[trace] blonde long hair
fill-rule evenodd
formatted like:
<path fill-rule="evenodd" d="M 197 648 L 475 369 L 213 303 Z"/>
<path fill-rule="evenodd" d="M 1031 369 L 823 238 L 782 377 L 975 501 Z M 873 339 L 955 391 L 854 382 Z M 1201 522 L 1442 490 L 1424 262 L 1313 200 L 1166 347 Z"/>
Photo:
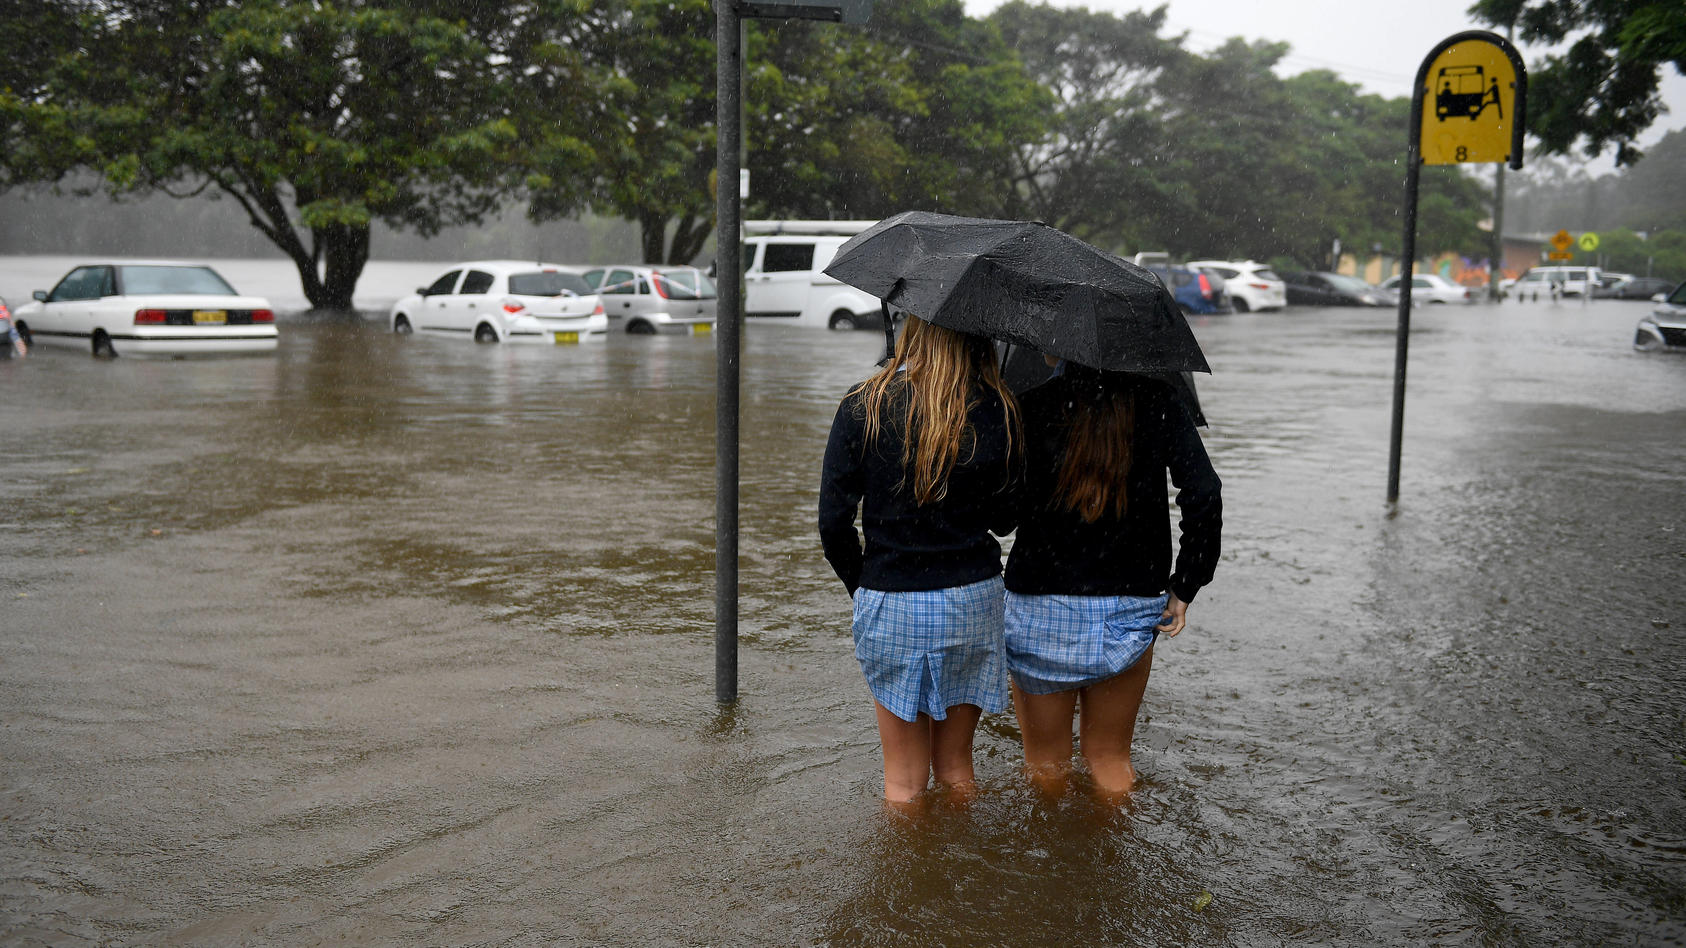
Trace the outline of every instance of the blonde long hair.
<path fill-rule="evenodd" d="M 892 394 L 904 389 L 909 393 L 900 427 L 904 433 L 902 460 L 904 487 L 910 477 L 915 501 L 921 505 L 942 500 L 946 495 L 949 476 L 959 459 L 964 445 L 975 452 L 975 435 L 966 418 L 976 404 L 979 385 L 996 393 L 1002 402 L 1009 465 L 1018 440 L 1018 414 L 1015 400 L 1004 383 L 992 343 L 986 338 L 937 326 L 909 314 L 892 355 L 882 370 L 850 391 L 861 396 L 867 445 L 873 444 L 883 430 Z"/>

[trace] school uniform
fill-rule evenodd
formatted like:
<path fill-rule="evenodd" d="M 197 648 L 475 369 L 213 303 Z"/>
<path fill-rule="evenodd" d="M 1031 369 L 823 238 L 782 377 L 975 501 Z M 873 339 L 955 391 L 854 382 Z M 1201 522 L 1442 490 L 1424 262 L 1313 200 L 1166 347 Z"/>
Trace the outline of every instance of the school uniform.
<path fill-rule="evenodd" d="M 1097 684 L 1130 668 L 1153 644 L 1169 591 L 1187 603 L 1211 580 L 1219 554 L 1222 513 L 1221 486 L 1190 416 L 1169 385 L 1137 376 L 1107 376 L 1109 385 L 1128 387 L 1135 401 L 1130 468 L 1125 478 L 1127 506 L 1122 517 L 1106 513 L 1091 523 L 1053 499 L 1073 405 L 1100 381 L 1092 370 L 1072 368 L 1019 397 L 1026 440 L 1026 465 L 1015 541 L 1005 572 L 1008 662 L 1015 681 L 1027 693 L 1046 694 Z M 1166 472 L 1178 489 L 1181 538 L 1173 565 Z"/>
<path fill-rule="evenodd" d="M 856 654 L 875 699 L 899 718 L 911 722 L 921 713 L 941 721 L 953 704 L 973 704 L 990 713 L 1004 710 L 1008 703 L 1002 627 L 1004 606 L 999 542 L 989 532 L 1011 521 L 1008 433 L 1002 400 L 992 391 L 979 389 L 944 497 L 919 505 L 912 494 L 912 476 L 902 465 L 907 388 L 892 388 L 877 440 L 866 443 L 864 400 L 857 394 L 844 398 L 836 414 L 824 456 L 819 503 L 819 532 L 825 556 L 854 599 L 853 631 Z M 854 525 L 858 509 L 865 534 L 864 550 Z"/>

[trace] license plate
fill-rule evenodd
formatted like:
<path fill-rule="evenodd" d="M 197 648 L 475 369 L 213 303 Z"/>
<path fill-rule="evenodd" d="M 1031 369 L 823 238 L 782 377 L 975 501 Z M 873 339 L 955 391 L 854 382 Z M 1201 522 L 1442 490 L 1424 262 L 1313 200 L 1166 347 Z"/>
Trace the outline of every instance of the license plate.
<path fill-rule="evenodd" d="M 576 332 L 554 332 L 553 336 L 555 344 L 578 344 L 580 335 Z"/>
<path fill-rule="evenodd" d="M 197 325 L 204 324 L 225 324 L 227 320 L 227 312 L 222 310 L 197 310 L 192 312 L 193 323 Z"/>
<path fill-rule="evenodd" d="M 697 323 L 692 325 L 691 332 L 694 335 L 702 335 L 709 334 L 714 326 L 710 323 Z"/>

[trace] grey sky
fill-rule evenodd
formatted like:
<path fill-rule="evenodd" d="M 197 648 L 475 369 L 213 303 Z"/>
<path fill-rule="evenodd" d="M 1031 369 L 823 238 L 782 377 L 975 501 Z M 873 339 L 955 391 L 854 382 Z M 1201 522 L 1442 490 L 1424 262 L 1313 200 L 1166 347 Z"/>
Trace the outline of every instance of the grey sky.
<path fill-rule="evenodd" d="M 1356 4 L 1348 0 L 1295 0 L 1291 3 L 1267 3 L 1260 0 L 1168 0 L 1169 32 L 1188 34 L 1188 47 L 1203 52 L 1236 35 L 1252 40 L 1288 41 L 1293 48 L 1279 71 L 1286 75 L 1317 68 L 1331 69 L 1369 92 L 1400 97 L 1409 95 L 1411 82 L 1421 61 L 1437 42 L 1464 29 L 1485 28 L 1466 14 L 1471 0 L 1418 0 L 1409 4 Z M 1642 146 L 1658 139 L 1667 131 L 1686 127 L 1686 81 L 1671 66 L 1664 66 L 1663 97 L 1670 109 L 1641 139 Z M 1118 13 L 1155 6 L 1128 0 L 1093 0 L 1084 4 L 1055 0 L 1055 6 L 1080 6 Z M 999 0 L 965 0 L 966 9 L 974 16 L 984 15 L 999 5 Z M 1524 59 L 1532 63 L 1544 50 L 1523 46 Z M 1612 166 L 1608 154 L 1595 164 L 1600 170 Z"/>

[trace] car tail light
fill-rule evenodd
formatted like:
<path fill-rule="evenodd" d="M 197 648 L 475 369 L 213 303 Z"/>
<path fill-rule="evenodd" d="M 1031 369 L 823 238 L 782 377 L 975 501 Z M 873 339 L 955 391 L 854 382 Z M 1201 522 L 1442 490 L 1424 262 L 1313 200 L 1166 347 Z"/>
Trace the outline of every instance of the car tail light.
<path fill-rule="evenodd" d="M 503 302 L 502 307 L 505 312 L 513 315 L 522 311 L 526 308 L 524 304 L 517 300 L 511 299 L 507 299 Z"/>
<path fill-rule="evenodd" d="M 1248 283 L 1247 285 L 1252 288 L 1263 291 L 1267 291 L 1271 289 L 1270 285 L 1265 283 Z"/>
<path fill-rule="evenodd" d="M 257 309 L 252 311 L 250 320 L 254 323 L 274 323 L 274 314 L 272 310 L 266 309 Z"/>
<path fill-rule="evenodd" d="M 1206 298 L 1210 298 L 1213 294 L 1211 285 L 1207 276 L 1203 273 L 1198 273 L 1198 282 L 1201 295 Z"/>
<path fill-rule="evenodd" d="M 9 318 L 10 316 L 9 312 L 6 306 L 3 302 L 0 302 L 0 318 Z"/>
<path fill-rule="evenodd" d="M 161 309 L 142 309 L 136 311 L 133 322 L 137 325 L 148 324 L 166 324 L 166 311 Z"/>
<path fill-rule="evenodd" d="M 651 281 L 654 286 L 657 295 L 664 299 L 670 298 L 665 288 L 666 278 L 659 273 L 652 273 L 652 277 Z"/>
<path fill-rule="evenodd" d="M 592 315 L 603 315 L 605 312 L 604 306 L 599 302 L 594 308 Z"/>

